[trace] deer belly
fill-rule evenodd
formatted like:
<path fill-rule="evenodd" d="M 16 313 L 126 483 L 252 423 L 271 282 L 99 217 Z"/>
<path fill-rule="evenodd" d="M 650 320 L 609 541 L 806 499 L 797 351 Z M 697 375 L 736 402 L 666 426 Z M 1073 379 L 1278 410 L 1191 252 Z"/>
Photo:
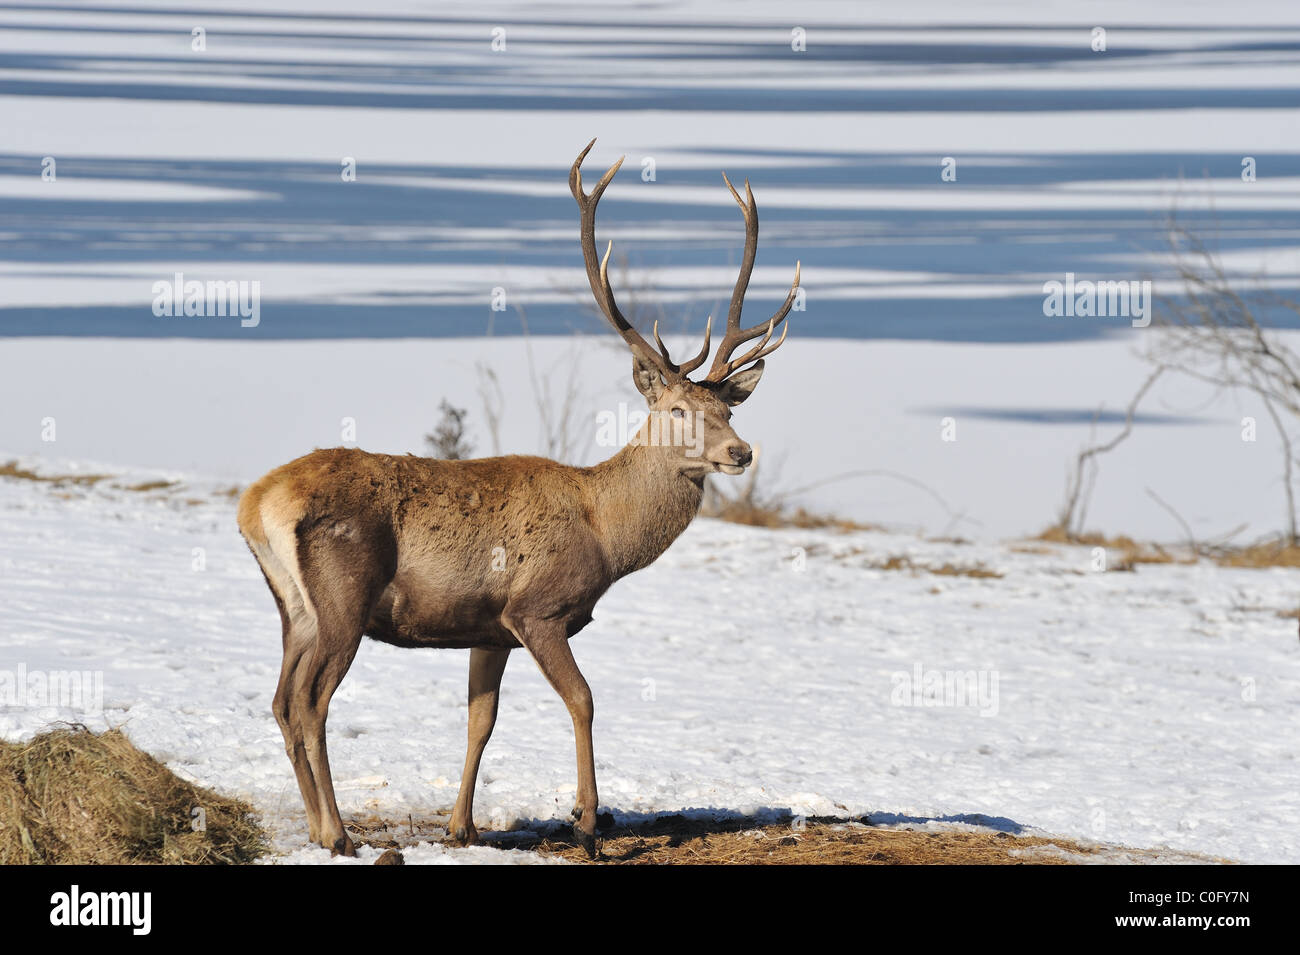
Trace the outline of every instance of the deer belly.
<path fill-rule="evenodd" d="M 432 593 L 403 587 L 396 581 L 384 591 L 372 612 L 366 628 L 366 636 L 402 647 L 476 648 L 509 649 L 521 646 L 512 634 L 499 622 L 503 603 L 491 595 L 476 594 Z"/>

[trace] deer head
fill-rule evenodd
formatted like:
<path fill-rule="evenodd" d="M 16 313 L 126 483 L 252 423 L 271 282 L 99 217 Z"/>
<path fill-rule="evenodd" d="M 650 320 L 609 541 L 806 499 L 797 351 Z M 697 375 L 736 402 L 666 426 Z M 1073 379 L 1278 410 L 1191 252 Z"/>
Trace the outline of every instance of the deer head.
<path fill-rule="evenodd" d="M 740 475 L 753 459 L 751 446 L 739 438 L 730 425 L 731 408 L 749 398 L 764 372 L 764 359 L 784 342 L 788 324 L 774 343 L 771 339 L 776 327 L 783 324 L 795 300 L 800 280 L 799 263 L 787 298 L 771 318 L 745 329 L 740 325 L 743 302 L 755 261 L 759 224 L 756 204 L 747 179 L 743 200 L 724 172 L 723 179 L 743 214 L 746 230 L 744 254 L 728 311 L 726 331 L 705 377 L 697 382 L 687 377 L 707 361 L 710 351 L 711 315 L 706 325 L 703 346 L 695 356 L 679 364 L 672 359 L 654 324 L 653 335 L 657 348 L 653 348 L 620 312 L 607 275 L 612 241 L 599 259 L 595 239 L 595 215 L 599 200 L 624 161 L 623 156 L 608 169 L 588 195 L 582 187 L 581 164 L 595 142 L 594 138 L 574 161 L 570 171 L 570 188 L 580 208 L 582 249 L 591 290 L 605 317 L 623 337 L 633 354 L 633 380 L 649 406 L 650 416 L 638 436 L 639 441 L 666 449 L 677 469 L 693 477 L 715 472 Z M 762 337 L 760 341 L 737 358 L 732 357 L 738 346 Z"/>

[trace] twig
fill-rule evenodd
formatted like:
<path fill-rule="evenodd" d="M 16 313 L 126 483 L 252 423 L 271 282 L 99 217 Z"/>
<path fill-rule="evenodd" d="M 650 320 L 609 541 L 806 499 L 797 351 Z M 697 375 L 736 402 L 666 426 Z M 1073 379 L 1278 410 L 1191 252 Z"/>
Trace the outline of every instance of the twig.
<path fill-rule="evenodd" d="M 1110 440 L 1102 444 L 1085 448 L 1077 457 L 1074 478 L 1067 485 L 1067 500 L 1063 508 L 1058 526 L 1069 538 L 1075 537 L 1083 531 L 1077 513 L 1081 506 L 1086 510 L 1087 500 L 1091 493 L 1091 485 L 1085 495 L 1084 472 L 1086 467 L 1097 455 L 1111 451 L 1131 434 L 1135 415 L 1138 404 L 1166 369 L 1160 364 L 1149 376 L 1131 400 L 1126 410 L 1124 428 Z"/>
<path fill-rule="evenodd" d="M 1284 448 L 1284 486 L 1287 505 L 1288 531 L 1288 544 L 1294 546 L 1297 540 L 1297 526 L 1292 477 L 1293 459 L 1291 439 L 1267 394 L 1260 396 L 1276 427 Z"/>
<path fill-rule="evenodd" d="M 982 522 L 966 516 L 964 512 L 956 512 L 941 495 L 928 485 L 907 475 L 887 469 L 858 469 L 831 476 L 785 492 L 787 496 L 792 497 L 846 479 L 858 477 L 889 477 L 906 483 L 923 491 L 936 501 L 949 517 L 951 522 L 947 525 L 950 529 L 956 522 L 963 521 L 982 526 Z"/>
<path fill-rule="evenodd" d="M 1162 499 L 1149 487 L 1145 489 L 1147 494 L 1173 516 L 1176 521 L 1181 525 L 1187 536 L 1187 543 L 1191 547 L 1193 554 L 1200 553 L 1193 533 L 1189 525 L 1174 508 Z"/>

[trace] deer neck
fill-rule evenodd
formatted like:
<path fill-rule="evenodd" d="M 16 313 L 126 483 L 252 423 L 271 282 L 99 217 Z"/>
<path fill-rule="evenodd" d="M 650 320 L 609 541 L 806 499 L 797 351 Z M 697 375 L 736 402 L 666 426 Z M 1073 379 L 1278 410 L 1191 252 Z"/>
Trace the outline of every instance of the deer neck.
<path fill-rule="evenodd" d="M 646 566 L 660 556 L 686 528 L 699 510 L 703 492 L 703 477 L 696 478 L 680 473 L 678 458 L 669 448 L 631 444 L 592 469 L 593 522 L 619 578 Z"/>

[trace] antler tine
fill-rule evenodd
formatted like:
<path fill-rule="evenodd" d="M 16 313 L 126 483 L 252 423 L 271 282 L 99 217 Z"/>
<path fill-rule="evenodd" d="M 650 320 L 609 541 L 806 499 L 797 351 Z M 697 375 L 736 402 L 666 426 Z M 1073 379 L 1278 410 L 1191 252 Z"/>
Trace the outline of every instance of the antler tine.
<path fill-rule="evenodd" d="M 745 296 L 755 262 L 759 224 L 757 207 L 747 178 L 745 182 L 746 196 L 742 199 L 724 171 L 723 179 L 742 212 L 746 228 L 745 247 L 739 274 L 733 292 L 728 315 L 727 330 L 705 380 L 716 383 L 722 381 L 739 368 L 772 352 L 784 341 L 788 325 L 776 343 L 766 347 L 776 326 L 783 324 L 795 300 L 800 282 L 801 266 L 797 262 L 794 280 L 784 303 L 769 320 L 746 329 L 741 328 L 740 322 Z M 731 360 L 735 348 L 761 335 L 765 336 L 762 342 L 739 359 Z"/>
<path fill-rule="evenodd" d="M 724 171 L 723 179 L 742 212 L 746 228 L 745 246 L 740 270 L 733 292 L 728 313 L 728 335 L 739 328 L 744 299 L 755 262 L 759 227 L 757 208 L 748 179 L 745 180 L 746 197 L 743 201 Z"/>
<path fill-rule="evenodd" d="M 683 376 L 687 375 L 701 366 L 708 357 L 711 343 L 711 314 L 707 319 L 703 345 L 700 351 L 695 357 L 684 362 L 679 365 L 674 365 Z M 658 321 L 655 321 L 653 330 L 655 340 L 665 360 L 671 361 L 668 350 L 658 333 Z"/>
<path fill-rule="evenodd" d="M 653 336 L 661 354 L 666 362 L 670 359 L 669 351 L 663 342 L 658 332 L 658 319 L 653 324 Z"/>
<path fill-rule="evenodd" d="M 621 166 L 626 157 L 622 155 L 604 174 L 590 194 L 584 193 L 582 187 L 581 164 L 596 142 L 594 137 L 581 152 L 571 167 L 570 174 L 570 187 L 571 191 L 584 211 L 589 203 L 593 211 L 601 196 Z"/>
<path fill-rule="evenodd" d="M 732 336 L 730 330 L 720 347 L 706 380 L 715 383 L 724 380 L 732 373 L 750 362 L 758 360 L 772 353 L 784 342 L 789 326 L 785 323 L 779 339 L 769 347 L 765 347 L 776 326 L 783 324 L 792 307 L 800 285 L 801 263 L 797 261 L 795 276 L 788 294 L 781 307 L 771 317 L 766 324 L 761 324 Z M 754 348 L 738 359 L 730 359 L 731 352 L 741 344 L 759 336 L 763 333 L 763 340 Z"/>
<path fill-rule="evenodd" d="M 622 314 L 617 305 L 607 274 L 608 261 L 612 250 L 612 240 L 608 245 L 604 257 L 598 260 L 595 242 L 595 214 L 599 200 L 626 158 L 621 156 L 601 178 L 589 194 L 584 192 L 582 185 L 581 164 L 595 143 L 594 138 L 581 152 L 571 166 L 569 179 L 570 189 L 580 209 L 580 239 L 588 278 L 593 294 L 607 319 L 621 335 L 638 358 L 658 369 L 663 376 L 670 381 L 681 378 L 681 371 L 668 359 L 666 349 L 661 357 Z"/>
<path fill-rule="evenodd" d="M 718 380 L 723 380 L 735 371 L 752 362 L 756 362 L 775 351 L 784 341 L 789 328 L 788 323 L 783 327 L 782 334 L 776 342 L 768 346 L 768 342 L 775 327 L 776 317 L 774 316 L 769 321 L 765 335 L 760 343 L 740 358 L 728 361 L 725 366 L 724 372 Z"/>

